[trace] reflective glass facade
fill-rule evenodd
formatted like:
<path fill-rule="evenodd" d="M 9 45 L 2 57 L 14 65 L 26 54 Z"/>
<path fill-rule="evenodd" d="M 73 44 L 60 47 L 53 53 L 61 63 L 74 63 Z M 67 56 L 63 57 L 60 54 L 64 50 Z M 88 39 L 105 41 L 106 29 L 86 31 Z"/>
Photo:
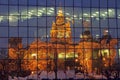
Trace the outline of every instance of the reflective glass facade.
<path fill-rule="evenodd" d="M 84 65 L 84 67 L 90 64 L 92 68 L 87 68 L 82 71 L 84 72 L 81 72 L 84 76 L 85 79 L 86 73 L 92 73 L 92 75 L 93 79 L 94 71 L 96 70 L 95 74 L 104 74 L 101 72 L 110 71 L 117 71 L 118 76 L 119 75 L 120 59 L 120 45 L 119 41 L 120 35 L 120 0 L 0 0 L 0 69 L 1 73 L 4 72 L 5 76 L 13 76 L 17 77 L 22 75 L 21 74 L 26 72 L 25 77 L 29 78 L 28 75 L 32 75 L 35 74 L 37 75 L 37 79 L 39 80 L 39 74 L 43 71 L 47 71 L 47 75 L 49 75 L 50 70 L 55 72 L 54 77 L 54 78 L 61 79 L 66 79 L 66 77 L 62 78 L 61 77 L 55 75 L 58 75 L 58 71 L 66 71 L 65 76 L 67 73 L 66 69 L 67 70 L 73 71 L 72 74 L 73 72 L 72 76 L 67 78 L 75 78 L 73 76 L 77 76 L 78 71 L 79 72 L 79 68 L 83 68 Z M 66 20 L 66 25 L 65 33 L 61 36 L 63 32 L 59 35 L 59 28 L 55 29 L 57 35 L 56 39 L 58 39 L 55 41 L 51 41 L 51 39 L 55 36 L 51 37 L 53 30 L 53 35 L 55 34 L 53 29 L 52 28 L 55 21 L 56 26 L 60 26 L 56 23 L 58 18 L 57 17 L 61 8 L 64 16 L 64 20 Z M 109 56 L 108 65 L 107 67 L 99 65 L 101 64 L 105 65 L 102 63 L 104 58 L 102 58 L 99 62 L 97 57 L 95 56 L 99 54 L 99 53 L 103 56 L 102 54 L 107 55 Z M 90 52 L 92 56 L 91 56 L 90 60 L 92 60 L 92 63 L 91 61 L 87 63 L 83 62 L 83 65 L 81 61 L 84 61 L 84 57 L 80 57 L 81 53 L 82 49 L 83 49 L 82 55 L 83 54 L 84 55 Z M 107 35 L 108 35 L 112 36 L 108 40 L 107 38 L 108 42 L 102 44 L 102 40 L 104 33 L 105 35 L 104 30 L 107 30 Z M 90 35 L 93 39 L 87 42 L 90 42 L 90 46 L 86 43 L 81 43 L 84 35 L 86 36 L 86 34 L 87 34 L 87 38 Z M 116 42 L 113 48 L 112 46 L 111 48 L 112 43 L 108 43 L 113 39 L 118 40 L 112 42 Z M 100 44 L 99 47 L 94 46 L 94 42 L 97 42 L 97 44 Z M 70 23 L 70 33 L 69 30 L 68 31 L 68 33 L 72 35 L 67 35 L 67 31 L 66 30 L 69 29 L 69 25 Z M 90 33 L 89 35 L 84 31 L 86 31 L 86 27 Z M 106 44 L 111 47 L 104 47 L 103 48 L 103 44 L 105 45 Z M 64 37 L 65 41 L 60 38 Z M 91 75 L 89 75 L 88 78 L 91 78 Z M 66 39 L 66 37 L 70 37 L 71 38 Z M 64 25 L 61 23 L 60 21 L 60 25 Z M 112 57 L 113 55 L 114 59 L 109 57 Z M 98 65 L 102 66 L 100 67 L 96 66 Z M 67 25 L 67 20 L 69 24 Z M 57 40 L 60 40 L 60 41 L 57 42 Z M 114 60 L 114 62 L 110 61 Z M 87 51 L 88 49 L 88 52 L 84 52 Z M 71 39 L 71 41 L 68 40 Z M 92 47 L 86 47 L 88 46 Z M 60 28 L 62 31 L 61 27 Z M 32 65 L 37 65 L 35 66 Z M 49 78 L 48 76 L 46 77 Z"/>

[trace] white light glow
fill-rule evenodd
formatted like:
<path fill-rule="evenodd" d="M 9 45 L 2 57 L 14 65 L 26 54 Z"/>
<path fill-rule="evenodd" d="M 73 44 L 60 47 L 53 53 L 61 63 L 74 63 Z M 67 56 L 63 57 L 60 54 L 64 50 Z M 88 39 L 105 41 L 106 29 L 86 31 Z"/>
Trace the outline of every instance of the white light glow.
<path fill-rule="evenodd" d="M 72 20 L 70 18 L 66 17 L 66 20 Z"/>
<path fill-rule="evenodd" d="M 49 8 L 52 10 L 54 10 L 54 8 Z"/>
<path fill-rule="evenodd" d="M 105 14 L 100 14 L 103 16 L 105 16 Z"/>
<path fill-rule="evenodd" d="M 99 18 L 96 18 L 96 20 L 99 20 Z"/>
<path fill-rule="evenodd" d="M 37 17 L 38 16 L 42 16 L 42 13 L 38 13 Z"/>
<path fill-rule="evenodd" d="M 67 15 L 71 15 L 69 13 L 65 13 Z"/>
<path fill-rule="evenodd" d="M 96 33 L 96 37 L 99 37 L 98 33 L 97 35 Z"/>
<path fill-rule="evenodd" d="M 96 16 L 98 14 L 93 14 L 93 16 Z"/>
<path fill-rule="evenodd" d="M 54 11 L 50 10 L 47 12 L 54 13 L 52 12 Z"/>
<path fill-rule="evenodd" d="M 105 12 L 106 15 L 108 12 Z"/>
<path fill-rule="evenodd" d="M 11 22 L 17 22 L 18 19 L 23 20 L 21 21 L 33 18 L 32 16 L 37 16 L 41 17 L 43 14 L 48 15 L 53 15 L 51 16 L 55 15 L 53 13 L 55 12 L 54 9 L 55 11 L 54 7 L 49 7 L 45 8 L 38 8 L 38 12 L 36 8 L 29 9 L 28 11 L 26 10 L 25 9 L 20 11 L 20 13 L 16 12 L 14 12 L 11 14 L 12 13 L 8 14 L 10 16 L 6 16 L 0 15 L 0 22 L 7 20 L 9 20 Z M 98 20 L 100 19 L 98 18 L 97 17 L 99 17 L 98 13 L 99 14 L 99 11 L 96 11 L 90 16 L 89 12 L 88 14 L 87 12 L 82 14 L 80 12 L 79 19 L 77 14 L 71 15 L 70 16 L 71 13 L 70 12 L 66 12 L 65 15 L 69 17 L 71 16 L 73 18 L 65 18 L 69 20 L 75 19 L 76 20 L 81 20 L 82 18 L 81 17 L 83 14 L 83 17 L 96 17 L 97 21 Z M 102 17 L 104 18 L 109 17 L 116 17 L 114 16 L 115 14 L 115 10 L 113 9 L 108 9 L 108 12 L 103 10 L 102 9 L 102 14 L 99 15 Z M 63 13 L 63 10 L 58 10 L 58 13 Z M 120 18 L 120 13 L 118 16 L 119 20 Z M 108 14 L 109 14 L 109 16 L 105 15 Z"/>
<path fill-rule="evenodd" d="M 32 12 L 28 12 L 29 16 L 30 15 L 34 14 Z"/>
<path fill-rule="evenodd" d="M 105 30 L 105 32 L 108 32 L 108 30 Z"/>
<path fill-rule="evenodd" d="M 110 12 L 112 12 L 112 9 L 107 10 Z"/>
<path fill-rule="evenodd" d="M 84 35 L 80 34 L 80 38 L 83 38 L 83 36 Z"/>
<path fill-rule="evenodd" d="M 80 17 L 79 19 L 81 20 L 83 18 Z"/>
<path fill-rule="evenodd" d="M 45 12 L 42 10 L 38 10 L 38 12 L 43 12 L 41 13 Z"/>
<path fill-rule="evenodd" d="M 34 74 L 33 70 L 32 73 L 33 74 Z"/>
<path fill-rule="evenodd" d="M 47 15 L 51 15 L 51 13 L 47 12 Z"/>
<path fill-rule="evenodd" d="M 9 22 L 13 22 L 14 21 L 13 16 L 9 16 Z"/>
<path fill-rule="evenodd" d="M 42 10 L 46 10 L 44 7 Z"/>
<path fill-rule="evenodd" d="M 95 12 L 97 14 L 100 12 Z"/>
<path fill-rule="evenodd" d="M 77 15 L 72 15 L 75 17 L 77 17 Z"/>
<path fill-rule="evenodd" d="M 86 13 L 82 14 L 85 16 L 88 16 L 88 14 Z"/>
<path fill-rule="evenodd" d="M 120 55 L 120 48 L 119 50 L 119 57 Z"/>
<path fill-rule="evenodd" d="M 0 16 L 0 23 L 3 19 L 3 16 Z"/>

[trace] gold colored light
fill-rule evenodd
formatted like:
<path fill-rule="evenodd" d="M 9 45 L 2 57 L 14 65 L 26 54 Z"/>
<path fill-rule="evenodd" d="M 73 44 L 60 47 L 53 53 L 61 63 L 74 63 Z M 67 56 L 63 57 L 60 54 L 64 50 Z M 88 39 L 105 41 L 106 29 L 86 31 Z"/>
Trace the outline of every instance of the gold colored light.
<path fill-rule="evenodd" d="M 30 56 L 35 57 L 38 55 L 35 53 L 34 53 Z"/>

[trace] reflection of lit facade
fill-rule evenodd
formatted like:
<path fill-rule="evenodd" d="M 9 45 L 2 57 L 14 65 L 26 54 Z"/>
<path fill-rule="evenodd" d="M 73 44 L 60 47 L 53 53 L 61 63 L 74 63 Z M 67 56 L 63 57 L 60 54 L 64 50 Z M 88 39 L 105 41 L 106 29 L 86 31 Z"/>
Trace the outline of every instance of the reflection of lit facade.
<path fill-rule="evenodd" d="M 71 65 L 75 66 L 75 63 L 77 62 L 80 64 L 76 67 L 82 66 L 83 69 L 84 67 L 84 71 L 91 72 L 95 68 L 101 67 L 102 66 L 106 67 L 111 66 L 114 62 L 114 61 L 116 54 L 115 46 L 117 43 L 117 39 L 112 39 L 107 33 L 107 31 L 104 31 L 104 35 L 103 35 L 102 39 L 98 40 L 93 40 L 93 38 L 89 30 L 89 27 L 90 23 L 86 21 L 83 21 L 83 24 L 85 28 L 85 30 L 80 37 L 80 42 L 78 43 L 74 43 L 72 40 L 72 35 L 70 26 L 70 22 L 66 20 L 62 11 L 62 9 L 59 9 L 56 19 L 56 21 L 52 23 L 52 27 L 50 31 L 50 41 L 46 42 L 44 42 L 38 39 L 36 39 L 31 43 L 27 49 L 22 48 L 22 44 L 18 44 L 17 49 L 14 48 L 10 46 L 9 49 L 9 55 L 10 59 L 21 59 L 22 57 L 22 65 L 21 63 L 22 68 L 27 69 L 33 70 L 42 69 L 40 70 L 51 68 L 49 69 L 54 69 L 55 65 L 56 65 L 55 62 L 57 59 L 57 65 L 58 69 L 65 69 L 67 65 L 68 66 L 72 66 Z M 17 43 L 16 44 L 17 46 Z"/>

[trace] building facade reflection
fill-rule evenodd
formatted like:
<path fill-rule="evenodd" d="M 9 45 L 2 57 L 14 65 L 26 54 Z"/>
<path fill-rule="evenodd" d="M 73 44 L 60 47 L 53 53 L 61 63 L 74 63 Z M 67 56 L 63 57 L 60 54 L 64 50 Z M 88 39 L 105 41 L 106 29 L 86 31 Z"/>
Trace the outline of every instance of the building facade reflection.
<path fill-rule="evenodd" d="M 56 21 L 52 23 L 52 27 L 50 31 L 50 40 L 48 41 L 43 41 L 39 39 L 35 39 L 31 44 L 30 43 L 28 49 L 23 48 L 22 46 L 22 42 L 17 38 L 11 38 L 9 46 L 9 58 L 14 60 L 18 59 L 18 54 L 17 56 L 16 52 L 24 52 L 24 54 L 21 59 L 22 59 L 20 63 L 21 63 L 21 67 L 22 69 L 34 71 L 39 70 L 56 70 L 54 69 L 60 70 L 64 70 L 68 67 L 70 67 L 72 69 L 78 68 L 83 70 L 83 72 L 87 72 L 89 73 L 93 72 L 96 68 L 100 71 L 100 67 L 106 68 L 112 66 L 114 63 L 116 52 L 115 46 L 117 45 L 117 39 L 113 39 L 108 33 L 110 31 L 105 30 L 102 38 L 94 39 L 89 29 L 90 29 L 90 22 L 88 21 L 83 21 L 84 31 L 80 36 L 80 41 L 77 43 L 76 43 L 71 39 L 75 37 L 73 35 L 72 37 L 72 32 L 71 30 L 70 23 L 65 17 L 62 9 L 60 8 L 58 12 L 56 17 Z M 13 45 L 14 45 L 14 47 L 10 46 Z M 11 40 L 13 39 L 13 41 Z M 15 42 L 16 40 L 16 44 Z M 21 55 L 20 53 L 19 55 Z M 15 64 L 14 66 L 16 66 Z"/>

